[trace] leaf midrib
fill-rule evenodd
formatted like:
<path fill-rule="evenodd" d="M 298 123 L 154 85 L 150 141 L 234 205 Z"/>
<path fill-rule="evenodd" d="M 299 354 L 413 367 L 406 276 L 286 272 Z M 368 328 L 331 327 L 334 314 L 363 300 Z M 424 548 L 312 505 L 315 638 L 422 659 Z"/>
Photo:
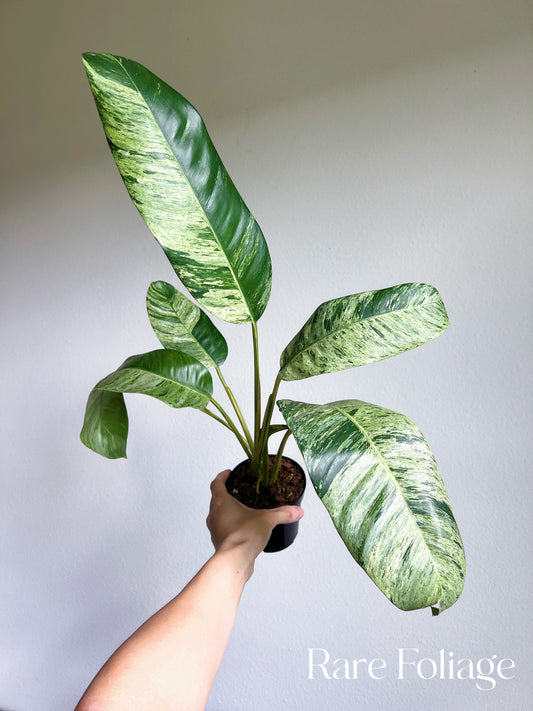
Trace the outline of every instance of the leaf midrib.
<path fill-rule="evenodd" d="M 191 328 L 190 330 L 188 327 L 180 316 L 174 305 L 175 298 L 173 294 L 170 304 L 170 311 L 174 314 L 176 318 L 182 326 L 184 330 L 188 335 L 198 346 L 212 364 L 212 365 L 208 367 L 215 367 L 215 362 L 210 355 L 194 335 Z M 200 318 L 201 310 L 193 304 L 191 303 L 193 307 L 197 308 L 198 312 L 197 316 L 193 329 L 195 325 L 196 326 Z"/>
<path fill-rule="evenodd" d="M 185 172 L 181 163 L 167 139 L 160 126 L 155 115 L 146 100 L 143 94 L 127 69 L 114 55 L 110 55 L 113 59 L 122 69 L 137 91 L 154 120 L 162 137 L 164 142 L 170 150 L 176 162 L 198 205 L 221 252 L 224 256 L 228 268 L 231 273 L 234 282 L 247 308 L 248 313 L 252 321 L 254 321 L 248 300 L 243 292 L 237 279 L 234 270 L 224 249 L 217 236 L 213 226 Z"/>
<path fill-rule="evenodd" d="M 308 351 L 322 341 L 329 339 L 333 335 L 342 333 L 356 327 L 359 324 L 367 320 L 384 318 L 390 315 L 411 310 L 416 312 L 415 308 L 411 306 L 404 307 L 388 311 L 386 313 L 359 318 L 355 323 L 350 326 L 349 324 L 340 328 L 329 331 L 323 336 L 314 340 L 302 349 L 298 350 L 292 358 L 284 364 L 281 370 L 283 370 L 300 356 Z M 432 298 L 424 302 L 424 304 L 438 303 L 438 299 Z"/>
<path fill-rule="evenodd" d="M 186 389 L 188 389 L 205 396 L 211 399 L 211 395 L 205 391 L 201 390 L 197 388 L 152 371 L 134 367 L 128 367 L 115 371 L 112 375 L 119 373 L 137 372 L 137 373 L 150 375 L 161 379 L 170 383 L 175 386 L 180 386 Z M 97 384 L 96 389 L 105 390 L 105 388 L 100 388 Z"/>
<path fill-rule="evenodd" d="M 366 430 L 352 415 L 338 407 L 332 408 L 351 421 L 360 431 L 373 449 L 376 457 L 386 471 L 393 483 L 414 526 L 419 538 L 421 539 L 431 559 L 435 571 L 440 581 L 440 574 L 438 564 L 422 533 L 414 516 L 410 509 L 405 497 L 388 464 L 370 435 Z M 439 582 L 441 589 L 440 591 L 442 596 L 442 583 Z"/>

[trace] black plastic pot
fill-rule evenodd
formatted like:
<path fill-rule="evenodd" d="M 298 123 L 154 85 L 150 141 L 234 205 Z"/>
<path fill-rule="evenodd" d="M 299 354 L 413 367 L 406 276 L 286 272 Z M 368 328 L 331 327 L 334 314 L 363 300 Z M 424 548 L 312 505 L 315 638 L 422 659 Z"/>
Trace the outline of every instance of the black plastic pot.
<path fill-rule="evenodd" d="M 295 522 L 286 524 L 278 524 L 272 531 L 271 535 L 267 544 L 263 550 L 268 553 L 282 551 L 291 545 L 295 539 L 297 535 L 299 527 L 299 520 Z M 303 498 L 303 494 L 295 501 L 293 505 L 300 505 Z"/>
<path fill-rule="evenodd" d="M 291 523 L 281 524 L 275 526 L 265 547 L 263 552 L 278 552 L 285 549 L 292 544 L 295 539 L 298 532 L 299 525 L 299 521 Z M 232 488 L 231 485 L 232 475 L 249 464 L 249 460 L 246 460 L 235 467 L 227 481 L 227 486 L 229 493 L 246 505 L 252 508 L 258 509 L 263 508 L 272 508 L 282 505 L 273 501 L 267 505 L 263 504 L 259 501 L 241 500 L 239 491 Z M 298 463 L 287 457 L 282 457 L 282 462 L 285 460 L 298 469 L 301 474 L 303 485 L 303 489 L 301 494 L 295 501 L 287 502 L 287 505 L 300 505 L 304 495 L 305 491 L 306 480 L 304 471 Z M 275 455 L 270 455 L 271 460 Z"/>

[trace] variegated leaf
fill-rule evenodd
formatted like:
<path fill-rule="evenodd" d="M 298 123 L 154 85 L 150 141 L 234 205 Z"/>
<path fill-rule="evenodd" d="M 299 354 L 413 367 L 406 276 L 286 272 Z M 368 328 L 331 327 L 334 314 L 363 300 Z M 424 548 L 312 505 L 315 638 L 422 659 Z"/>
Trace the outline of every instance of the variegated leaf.
<path fill-rule="evenodd" d="M 83 426 L 80 435 L 81 440 L 86 446 L 99 454 L 112 459 L 126 456 L 126 446 L 128 431 L 128 417 L 122 393 L 94 389 L 90 394 L 87 403 Z"/>
<path fill-rule="evenodd" d="M 123 393 L 139 393 L 154 397 L 175 408 L 192 407 L 203 409 L 209 403 L 212 392 L 212 378 L 206 367 L 190 355 L 173 350 L 162 349 L 130 357 L 115 371 L 96 384 L 95 389 Z"/>
<path fill-rule="evenodd" d="M 283 400 L 278 404 L 300 448 L 314 486 L 351 554 L 388 598 L 400 609 L 409 610 L 438 605 L 442 611 L 451 606 L 459 597 L 464 584 L 465 562 L 462 542 L 436 462 L 418 427 L 405 416 L 355 399 L 319 405 Z"/>
<path fill-rule="evenodd" d="M 444 305 L 436 289 L 430 285 L 418 283 L 408 283 L 384 289 L 356 294 L 335 299 L 321 304 L 281 354 L 280 375 L 283 380 L 295 380 L 337 371 L 385 359 L 421 345 L 433 339 L 445 330 L 449 323 Z"/>
<path fill-rule="evenodd" d="M 200 116 L 188 101 L 143 66 L 131 60 L 107 54 L 85 53 L 83 57 L 89 81 L 112 153 L 131 197 L 149 228 L 162 247 L 182 282 L 203 307 L 224 320 L 239 323 L 258 320 L 265 308 L 271 290 L 271 264 L 267 246 L 259 226 L 247 208 L 228 175 L 213 145 Z"/>
<path fill-rule="evenodd" d="M 225 361 L 228 351 L 225 339 L 205 313 L 195 304 L 171 285 L 163 281 L 157 281 L 150 284 L 147 294 L 147 310 L 151 324 L 160 342 L 165 348 L 179 350 L 192 356 L 209 368 L 220 365 Z"/>

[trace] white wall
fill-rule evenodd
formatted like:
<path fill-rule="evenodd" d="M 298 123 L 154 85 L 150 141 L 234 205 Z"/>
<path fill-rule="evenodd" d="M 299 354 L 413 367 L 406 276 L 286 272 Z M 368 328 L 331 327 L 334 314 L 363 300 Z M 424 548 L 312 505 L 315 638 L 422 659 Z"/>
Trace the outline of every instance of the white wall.
<path fill-rule="evenodd" d="M 351 559 L 310 487 L 298 539 L 286 552 L 261 558 L 242 601 L 236 626 L 207 708 L 217 711 L 296 709 L 523 709 L 532 695 L 528 635 L 531 545 L 531 477 L 526 457 L 531 436 L 531 138 L 531 7 L 522 2 L 466 2 L 443 4 L 409 3 L 410 15 L 395 14 L 399 3 L 383 2 L 373 14 L 364 3 L 334 3 L 335 23 L 318 3 L 265 4 L 271 15 L 254 3 L 224 3 L 236 12 L 218 16 L 215 3 L 150 3 L 159 13 L 142 36 L 143 15 L 124 16 L 97 3 L 84 13 L 54 1 L 42 16 L 9 4 L 5 50 L 10 59 L 6 154 L 13 161 L 5 173 L 1 217 L 2 441 L 0 709 L 6 711 L 70 709 L 103 661 L 134 628 L 180 589 L 211 552 L 205 520 L 212 476 L 241 459 L 238 447 L 201 413 L 173 410 L 142 396 L 129 396 L 130 432 L 127 460 L 108 462 L 83 447 L 78 438 L 87 394 L 95 382 L 129 355 L 158 347 L 144 311 L 145 290 L 152 279 L 174 280 L 169 264 L 130 203 L 105 144 L 77 57 L 86 49 L 118 51 L 144 62 L 167 78 L 181 75 L 172 63 L 165 75 L 159 47 L 163 36 L 165 62 L 172 56 L 166 11 L 173 13 L 177 55 L 189 58 L 197 104 L 228 169 L 268 238 L 274 269 L 273 295 L 260 325 L 264 387 L 273 380 L 280 351 L 321 301 L 337 296 L 418 279 L 436 285 L 446 304 L 453 324 L 441 338 L 404 356 L 360 369 L 284 385 L 281 395 L 318 403 L 353 396 L 408 414 L 421 428 L 436 454 L 464 540 L 468 563 L 465 591 L 457 604 L 436 619 L 426 611 L 405 614 L 392 607 Z M 516 678 L 481 692 L 471 680 L 396 679 L 395 660 L 398 647 L 418 647 L 422 656 L 437 658 L 441 648 L 458 658 L 509 657 L 516 662 Z M 383 657 L 389 666 L 385 680 L 307 680 L 307 648 L 327 648 L 334 657 Z M 231 347 L 226 372 L 240 400 L 251 395 L 249 329 L 220 323 Z M 242 65 L 242 37 L 256 49 L 257 87 Z M 315 47 L 322 36 L 323 71 L 314 85 L 305 66 L 317 70 Z M 224 67 L 236 67 L 235 75 L 216 68 L 217 31 L 225 47 Z M 232 102 L 216 110 L 227 85 Z M 190 56 L 203 56 L 201 71 Z M 216 15 L 205 21 L 207 4 Z M 347 27 L 354 46 L 346 47 Z"/>

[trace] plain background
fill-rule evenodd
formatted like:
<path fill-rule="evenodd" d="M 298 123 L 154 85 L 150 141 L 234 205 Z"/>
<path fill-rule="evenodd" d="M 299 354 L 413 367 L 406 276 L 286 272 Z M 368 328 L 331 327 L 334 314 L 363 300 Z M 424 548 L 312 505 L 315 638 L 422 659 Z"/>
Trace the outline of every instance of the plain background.
<path fill-rule="evenodd" d="M 1 711 L 55 711 L 71 709 L 104 660 L 143 620 L 179 591 L 212 551 L 205 522 L 211 478 L 242 459 L 238 447 L 224 430 L 197 411 L 173 410 L 152 399 L 129 395 L 130 431 L 127 460 L 107 461 L 82 446 L 78 437 L 90 387 L 130 355 L 158 348 L 143 307 L 147 286 L 154 279 L 178 280 L 127 196 L 106 144 L 80 60 L 81 51 L 108 51 L 138 60 L 183 93 L 200 111 L 227 168 L 267 237 L 275 270 L 272 298 L 260 325 L 262 372 L 265 390 L 274 379 L 281 350 L 320 302 L 334 297 L 410 281 L 426 281 L 438 287 L 450 314 L 451 328 L 437 340 L 400 357 L 350 371 L 283 385 L 279 396 L 316 402 L 358 397 L 406 414 L 420 426 L 436 455 L 464 540 L 469 565 L 464 593 L 456 605 L 436 619 L 427 610 L 405 614 L 392 606 L 353 562 L 311 487 L 307 491 L 298 541 L 284 553 L 261 557 L 243 598 L 236 626 L 207 707 L 213 711 L 389 709 L 523 709 L 531 699 L 531 447 L 532 171 L 533 7 L 528 0 L 245 1 L 4 2 L 0 26 L 2 61 L 1 357 L 0 700 Z M 482 692 L 472 680 L 396 678 L 395 660 L 400 647 L 417 647 L 422 658 L 452 652 L 455 658 L 511 657 L 516 663 L 515 678 Z M 334 658 L 384 658 L 388 666 L 384 680 L 307 680 L 307 649 L 326 648 Z M 252 385 L 250 328 L 217 322 L 231 346 L 225 373 L 249 417 Z M 293 442 L 287 453 L 301 458 Z"/>

